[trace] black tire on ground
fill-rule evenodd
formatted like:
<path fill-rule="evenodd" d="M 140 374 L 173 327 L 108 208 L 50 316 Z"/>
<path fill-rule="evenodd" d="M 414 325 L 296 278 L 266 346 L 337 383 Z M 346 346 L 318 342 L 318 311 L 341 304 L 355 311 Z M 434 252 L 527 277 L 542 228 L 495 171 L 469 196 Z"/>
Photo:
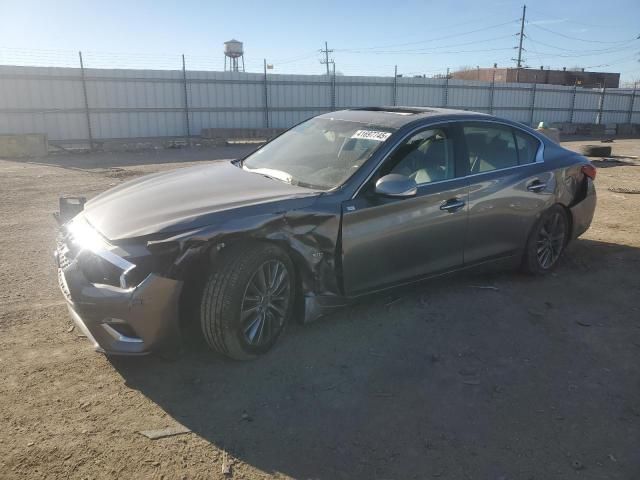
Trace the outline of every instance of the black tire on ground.
<path fill-rule="evenodd" d="M 200 323 L 205 340 L 210 347 L 221 354 L 236 360 L 249 360 L 270 350 L 281 335 L 292 313 L 295 293 L 295 272 L 293 264 L 288 255 L 276 245 L 264 243 L 256 243 L 229 248 L 215 264 L 205 284 L 200 303 Z M 261 302 L 248 297 L 248 293 L 259 279 L 265 280 L 266 276 L 259 277 L 264 268 L 275 269 L 274 278 L 283 267 L 286 271 L 285 286 L 286 283 L 287 301 L 277 305 L 278 310 L 282 310 L 281 318 L 276 318 L 276 311 L 263 306 L 265 318 L 271 312 L 269 327 L 262 325 L 257 344 L 252 344 L 247 336 L 246 328 L 242 319 L 246 301 L 256 301 L 256 305 Z M 263 332 L 262 328 L 268 329 L 269 335 L 264 337 L 264 341 L 260 343 Z M 254 310 L 261 307 L 257 306 L 247 310 Z M 253 320 L 245 318 L 245 323 Z M 257 333 L 253 330 L 254 340 Z"/>
<path fill-rule="evenodd" d="M 581 153 L 586 156 L 591 157 L 610 157 L 612 150 L 611 146 L 591 145 L 585 145 L 581 147 Z"/>
<path fill-rule="evenodd" d="M 522 270 L 527 273 L 537 275 L 542 275 L 551 272 L 556 266 L 560 257 L 563 252 L 568 240 L 569 230 L 569 223 L 565 209 L 559 205 L 554 205 L 542 214 L 533 227 L 528 238 L 522 261 Z"/>

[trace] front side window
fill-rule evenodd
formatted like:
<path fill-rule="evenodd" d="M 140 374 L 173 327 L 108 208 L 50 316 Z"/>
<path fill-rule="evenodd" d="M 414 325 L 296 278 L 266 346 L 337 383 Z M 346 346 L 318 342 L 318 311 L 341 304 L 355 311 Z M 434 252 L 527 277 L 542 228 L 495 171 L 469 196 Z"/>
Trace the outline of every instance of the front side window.
<path fill-rule="evenodd" d="M 454 155 L 453 141 L 447 134 L 445 129 L 431 128 L 419 132 L 411 136 L 400 144 L 387 161 L 382 173 L 384 175 L 391 173 L 400 174 L 413 179 L 418 185 L 451 179 L 455 176 L 454 166 L 455 162 Z"/>
<path fill-rule="evenodd" d="M 297 186 L 327 190 L 342 184 L 366 162 L 371 156 L 394 132 L 392 128 L 329 118 L 313 118 L 286 132 L 247 157 L 242 164 L 242 168 L 248 171 L 268 176 Z"/>

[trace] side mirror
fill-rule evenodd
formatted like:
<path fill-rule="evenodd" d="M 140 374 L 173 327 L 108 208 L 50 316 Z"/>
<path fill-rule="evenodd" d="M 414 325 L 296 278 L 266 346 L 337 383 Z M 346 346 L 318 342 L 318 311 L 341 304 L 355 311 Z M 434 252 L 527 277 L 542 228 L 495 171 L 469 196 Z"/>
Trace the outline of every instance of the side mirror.
<path fill-rule="evenodd" d="M 400 198 L 415 196 L 417 192 L 417 185 L 414 180 L 406 176 L 398 174 L 389 174 L 382 177 L 376 182 L 375 191 L 378 194 L 393 197 L 402 197 Z"/>

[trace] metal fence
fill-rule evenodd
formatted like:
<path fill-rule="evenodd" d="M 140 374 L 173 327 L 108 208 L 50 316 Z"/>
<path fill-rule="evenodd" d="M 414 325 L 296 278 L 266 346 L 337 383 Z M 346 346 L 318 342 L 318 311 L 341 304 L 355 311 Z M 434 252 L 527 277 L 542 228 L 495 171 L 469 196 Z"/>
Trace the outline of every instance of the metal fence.
<path fill-rule="evenodd" d="M 551 123 L 640 123 L 640 103 L 636 89 L 590 89 L 538 84 L 496 83 L 443 79 L 397 77 L 294 75 L 176 70 L 139 70 L 0 66 L 0 134 L 46 133 L 52 141 L 78 142 L 127 138 L 195 136 L 204 128 L 286 128 L 309 117 L 332 110 L 359 106 L 392 105 L 445 107 L 490 113 L 527 124 L 535 124 L 540 121 Z"/>

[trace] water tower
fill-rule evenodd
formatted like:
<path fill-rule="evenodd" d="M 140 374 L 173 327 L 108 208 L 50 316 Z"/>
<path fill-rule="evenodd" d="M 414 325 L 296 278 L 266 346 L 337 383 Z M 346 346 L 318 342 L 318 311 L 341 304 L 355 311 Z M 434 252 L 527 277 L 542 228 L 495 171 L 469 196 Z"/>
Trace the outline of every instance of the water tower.
<path fill-rule="evenodd" d="M 224 42 L 225 67 L 225 71 L 227 71 L 227 58 L 229 58 L 229 71 L 236 72 L 241 71 L 245 72 L 243 49 L 243 43 L 234 39 Z M 240 71 L 239 62 L 240 58 L 242 62 L 242 67 Z"/>

